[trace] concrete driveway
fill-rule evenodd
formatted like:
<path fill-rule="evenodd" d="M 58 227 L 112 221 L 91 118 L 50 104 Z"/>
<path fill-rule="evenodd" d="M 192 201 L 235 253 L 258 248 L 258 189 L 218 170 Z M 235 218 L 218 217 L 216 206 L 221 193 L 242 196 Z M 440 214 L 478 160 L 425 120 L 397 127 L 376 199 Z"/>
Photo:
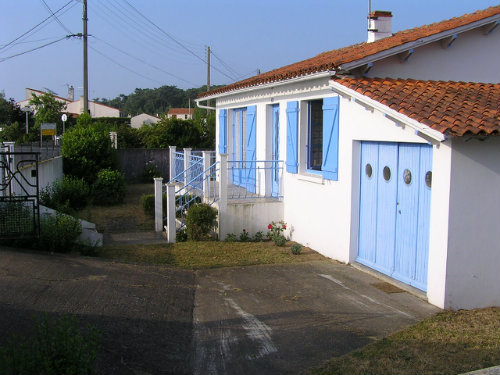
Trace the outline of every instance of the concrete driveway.
<path fill-rule="evenodd" d="M 319 261 L 304 264 L 235 268 L 198 271 L 194 313 L 194 374 L 295 374 L 332 357 L 344 354 L 412 324 L 440 310 L 422 300 L 352 267 L 329 261 Z"/>
<path fill-rule="evenodd" d="M 82 325 L 93 324 L 102 332 L 103 340 L 98 362 L 98 374 L 295 374 L 330 358 L 353 350 L 435 313 L 438 309 L 401 290 L 392 290 L 379 280 L 352 267 L 329 261 L 321 261 L 302 264 L 229 268 L 193 272 L 164 267 L 128 264 L 91 258 L 18 251 L 0 248 L 0 345 L 5 345 L 10 334 L 29 334 L 33 332 L 34 319 L 46 313 L 53 318 L 67 313 L 77 315 Z"/>

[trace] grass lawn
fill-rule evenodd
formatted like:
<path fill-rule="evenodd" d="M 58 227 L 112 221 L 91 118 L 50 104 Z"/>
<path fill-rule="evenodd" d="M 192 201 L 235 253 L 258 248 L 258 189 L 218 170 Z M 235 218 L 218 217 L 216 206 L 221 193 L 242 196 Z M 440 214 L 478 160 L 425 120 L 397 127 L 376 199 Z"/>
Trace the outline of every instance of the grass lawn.
<path fill-rule="evenodd" d="M 141 202 L 141 196 L 144 194 L 154 194 L 154 186 L 151 182 L 147 184 L 131 184 L 126 186 L 126 192 L 123 204 L 111 206 L 96 206 L 90 205 L 77 213 L 77 217 L 91 222 L 95 224 L 98 231 L 102 233 L 108 233 L 148 231 L 154 230 L 154 218 L 145 214 Z"/>
<path fill-rule="evenodd" d="M 492 366 L 500 365 L 500 308 L 488 308 L 475 310 L 445 311 L 390 336 L 344 356 L 334 358 L 322 366 L 309 371 L 310 374 L 458 374 Z"/>
<path fill-rule="evenodd" d="M 198 269 L 265 264 L 294 263 L 315 260 L 323 260 L 327 258 L 304 246 L 300 255 L 293 255 L 290 250 L 291 243 L 287 243 L 285 247 L 278 247 L 272 242 L 228 242 L 204 241 L 202 242 L 186 242 L 170 244 L 105 246 L 97 250 L 97 256 L 104 258 L 121 260 L 131 262 L 166 265 L 187 269 Z"/>

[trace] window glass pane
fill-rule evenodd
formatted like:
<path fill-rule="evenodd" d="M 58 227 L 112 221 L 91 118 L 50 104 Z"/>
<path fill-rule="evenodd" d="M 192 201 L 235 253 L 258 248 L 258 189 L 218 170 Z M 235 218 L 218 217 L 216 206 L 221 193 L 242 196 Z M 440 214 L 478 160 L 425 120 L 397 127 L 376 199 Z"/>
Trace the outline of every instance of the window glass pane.
<path fill-rule="evenodd" d="M 323 123 L 322 100 L 316 100 L 309 102 L 308 146 L 309 148 L 308 155 L 308 169 L 321 170 L 322 159 Z"/>

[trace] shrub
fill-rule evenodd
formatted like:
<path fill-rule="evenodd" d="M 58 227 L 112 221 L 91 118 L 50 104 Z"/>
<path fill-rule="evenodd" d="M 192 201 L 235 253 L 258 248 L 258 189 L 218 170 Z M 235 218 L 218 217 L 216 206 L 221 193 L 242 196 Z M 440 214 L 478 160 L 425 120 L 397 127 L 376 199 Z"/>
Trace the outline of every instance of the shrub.
<path fill-rule="evenodd" d="M 66 213 L 71 213 L 76 210 L 83 208 L 88 204 L 90 189 L 86 182 L 82 179 L 75 178 L 70 176 L 64 176 L 62 180 L 56 180 L 52 185 L 48 186 L 40 192 L 40 203 L 48 207 Z"/>
<path fill-rule="evenodd" d="M 245 229 L 243 229 L 239 236 L 240 241 L 245 242 L 251 241 L 249 240 L 251 239 L 248 233 Z"/>
<path fill-rule="evenodd" d="M 94 374 L 96 357 L 100 346 L 101 335 L 95 327 L 89 325 L 86 336 L 81 334 L 76 318 L 65 316 L 52 323 L 45 314 L 43 319 L 37 323 L 34 337 L 27 338 L 20 336 L 11 337 L 7 346 L 0 348 L 0 373 L 5 374 Z"/>
<path fill-rule="evenodd" d="M 98 171 L 105 169 L 115 169 L 117 165 L 116 151 L 112 147 L 108 131 L 100 124 L 83 124 L 83 119 L 81 124 L 76 126 L 67 131 L 63 137 L 61 151 L 64 161 L 63 163 L 64 173 L 79 178 L 83 178 L 90 186 L 97 178 Z"/>
<path fill-rule="evenodd" d="M 254 241 L 257 242 L 263 242 L 264 240 L 264 235 L 262 231 L 259 231 L 255 233 L 254 237 Z"/>
<path fill-rule="evenodd" d="M 155 177 L 161 177 L 161 174 L 160 174 L 154 161 L 148 161 L 145 165 L 142 177 L 142 181 L 147 183 L 151 183 Z"/>
<path fill-rule="evenodd" d="M 145 213 L 151 216 L 155 216 L 155 195 L 153 194 L 145 194 L 141 196 L 141 203 Z M 163 204 L 162 202 L 163 207 L 163 211 L 165 214 L 166 210 L 166 205 L 167 201 L 166 198 L 166 194 L 163 194 Z"/>
<path fill-rule="evenodd" d="M 177 230 L 176 237 L 176 242 L 186 242 L 188 238 L 187 232 L 186 228 L 183 228 L 178 231 Z"/>
<path fill-rule="evenodd" d="M 57 252 L 70 252 L 73 248 L 74 242 L 83 230 L 78 219 L 68 215 L 58 213 L 54 216 L 46 215 L 42 216 L 40 223 L 40 236 L 39 247 L 43 250 Z"/>
<path fill-rule="evenodd" d="M 286 238 L 285 237 L 282 233 L 286 230 L 286 223 L 283 221 L 277 222 L 277 223 L 273 221 L 268 226 L 268 230 L 267 237 L 272 240 L 278 246 L 284 246 L 286 242 Z"/>
<path fill-rule="evenodd" d="M 93 199 L 95 204 L 102 205 L 111 205 L 121 203 L 125 195 L 125 183 L 124 176 L 118 171 L 108 169 L 104 169 L 98 172 L 97 179 L 93 186 Z"/>
<path fill-rule="evenodd" d="M 217 210 L 207 204 L 202 203 L 198 203 L 190 207 L 187 213 L 186 222 L 186 227 L 189 240 L 199 241 L 204 239 L 208 237 L 209 232 L 216 226 Z"/>
<path fill-rule="evenodd" d="M 237 236 L 235 234 L 231 233 L 229 233 L 228 235 L 227 233 L 225 240 L 224 238 L 224 242 L 236 242 L 237 240 Z"/>
<path fill-rule="evenodd" d="M 302 245 L 295 243 L 291 245 L 291 253 L 295 255 L 299 255 L 300 254 L 302 249 Z"/>

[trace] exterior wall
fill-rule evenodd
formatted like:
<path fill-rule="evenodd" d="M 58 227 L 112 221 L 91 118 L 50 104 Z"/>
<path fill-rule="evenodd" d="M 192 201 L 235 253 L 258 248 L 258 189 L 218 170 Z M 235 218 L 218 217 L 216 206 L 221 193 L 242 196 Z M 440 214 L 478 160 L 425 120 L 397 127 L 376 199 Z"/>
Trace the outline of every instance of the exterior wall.
<path fill-rule="evenodd" d="M 496 83 L 500 82 L 500 50 L 499 46 L 500 28 L 496 27 L 490 34 L 484 35 L 482 29 L 476 29 L 460 34 L 450 47 L 444 49 L 439 41 L 419 48 L 414 48 L 414 52 L 406 62 L 402 62 L 397 55 L 375 63 L 366 76 L 374 77 L 408 78 L 426 80 L 485 82 Z"/>
<path fill-rule="evenodd" d="M 57 179 L 62 180 L 63 176 L 63 162 L 62 155 L 54 158 L 42 161 L 38 163 L 39 189 L 40 191 L 53 183 Z M 31 177 L 31 172 L 35 165 L 26 165 L 21 169 L 21 173 L 26 181 L 30 183 L 36 183 L 35 177 Z M 13 184 L 13 189 L 16 195 L 24 195 L 22 188 L 16 183 Z M 24 188 L 31 194 L 35 195 L 36 193 L 35 189 L 27 186 L 23 184 Z"/>
<path fill-rule="evenodd" d="M 143 124 L 147 124 L 148 125 L 152 123 L 157 123 L 159 120 L 159 118 L 150 115 L 145 113 L 142 113 L 142 114 L 135 116 L 131 118 L 131 127 L 136 128 L 141 128 Z"/>
<path fill-rule="evenodd" d="M 264 234 L 267 233 L 267 225 L 273 221 L 280 221 L 283 217 L 283 202 L 270 202 L 266 203 L 256 202 L 250 203 L 228 203 L 227 208 L 227 221 L 228 225 L 227 232 L 239 235 L 244 228 L 252 237 L 257 231 L 262 231 Z"/>
<path fill-rule="evenodd" d="M 500 139 L 491 137 L 483 141 L 462 139 L 453 140 L 453 149 L 451 155 L 451 181 L 449 219 L 448 250 L 446 274 L 445 307 L 455 309 L 493 306 L 500 306 L 500 234 L 499 226 L 500 220 Z"/>

